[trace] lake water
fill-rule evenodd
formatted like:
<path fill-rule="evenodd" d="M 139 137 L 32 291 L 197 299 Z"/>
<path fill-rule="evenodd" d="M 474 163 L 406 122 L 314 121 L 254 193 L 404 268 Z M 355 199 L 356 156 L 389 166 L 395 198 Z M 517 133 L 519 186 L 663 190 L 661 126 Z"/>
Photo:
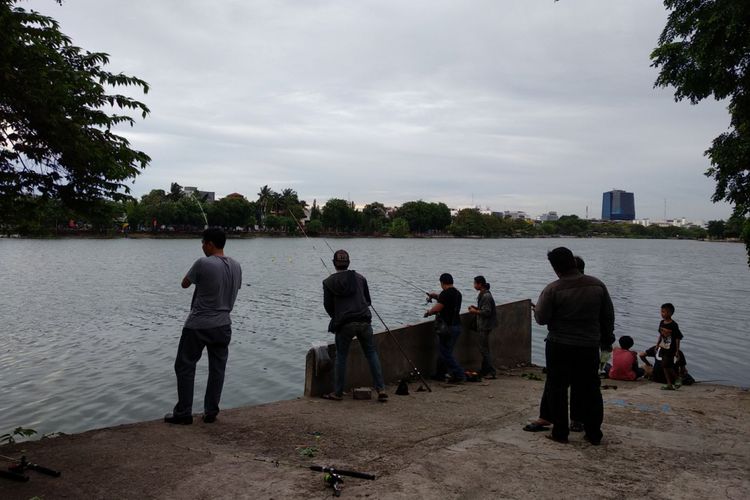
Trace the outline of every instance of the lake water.
<path fill-rule="evenodd" d="M 175 403 L 176 393 L 173 363 L 182 324 L 188 311 L 192 290 L 183 290 L 179 283 L 192 262 L 201 255 L 199 240 L 40 240 L 0 239 L 0 283 L 2 287 L 0 345 L 0 434 L 22 425 L 43 432 L 72 432 L 130 422 L 161 418 Z M 747 311 L 750 304 L 750 274 L 742 244 L 655 240 L 574 239 L 330 239 L 331 247 L 348 249 L 352 257 L 352 267 L 368 277 L 374 306 L 390 328 L 423 321 L 424 296 L 394 275 L 427 290 L 438 290 L 438 275 L 450 271 L 467 304 L 476 300 L 471 281 L 478 274 L 486 275 L 498 304 L 528 298 L 535 301 L 543 287 L 555 277 L 546 259 L 546 252 L 555 246 L 566 245 L 586 260 L 586 271 L 606 282 L 616 307 L 616 335 L 632 335 L 639 351 L 655 342 L 661 302 L 672 302 L 685 338 L 682 345 L 694 378 L 744 386 L 750 385 L 746 363 L 750 356 L 747 334 Z M 334 339 L 326 330 L 328 319 L 322 307 L 321 280 L 327 275 L 320 258 L 329 263 L 331 254 L 323 239 L 283 238 L 229 240 L 225 251 L 243 264 L 244 283 L 233 312 L 233 337 L 222 402 L 223 409 L 297 397 L 303 393 L 305 355 L 312 343 Z M 532 360 L 543 365 L 544 329 L 534 324 Z M 205 355 L 196 374 L 195 412 L 200 412 L 206 376 Z"/>

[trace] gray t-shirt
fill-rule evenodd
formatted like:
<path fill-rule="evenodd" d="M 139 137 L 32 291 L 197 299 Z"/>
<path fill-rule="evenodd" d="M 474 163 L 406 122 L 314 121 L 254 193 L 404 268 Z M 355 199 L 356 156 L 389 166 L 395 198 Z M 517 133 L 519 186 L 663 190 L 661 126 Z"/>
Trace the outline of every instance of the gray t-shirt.
<path fill-rule="evenodd" d="M 190 312 L 183 327 L 192 329 L 213 328 L 231 324 L 230 314 L 236 299 L 237 294 L 242 282 L 242 272 L 239 263 L 229 257 L 210 256 L 201 258 L 195 261 L 186 276 L 195 286 Z"/>

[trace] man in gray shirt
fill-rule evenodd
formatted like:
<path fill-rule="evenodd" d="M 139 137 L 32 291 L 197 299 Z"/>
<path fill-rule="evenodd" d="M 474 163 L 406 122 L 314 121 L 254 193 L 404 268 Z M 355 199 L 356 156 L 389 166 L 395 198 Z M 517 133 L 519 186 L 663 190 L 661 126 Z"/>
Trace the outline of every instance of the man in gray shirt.
<path fill-rule="evenodd" d="M 230 315 L 242 282 L 241 267 L 236 261 L 224 255 L 226 236 L 220 228 L 209 228 L 203 232 L 202 249 L 206 257 L 197 259 L 181 282 L 182 289 L 195 284 L 190 313 L 185 321 L 174 366 L 177 379 L 178 401 L 172 413 L 165 416 L 164 421 L 171 424 L 191 424 L 195 369 L 205 347 L 208 353 L 209 371 L 205 397 L 203 422 L 214 423 L 218 413 L 232 331 Z"/>

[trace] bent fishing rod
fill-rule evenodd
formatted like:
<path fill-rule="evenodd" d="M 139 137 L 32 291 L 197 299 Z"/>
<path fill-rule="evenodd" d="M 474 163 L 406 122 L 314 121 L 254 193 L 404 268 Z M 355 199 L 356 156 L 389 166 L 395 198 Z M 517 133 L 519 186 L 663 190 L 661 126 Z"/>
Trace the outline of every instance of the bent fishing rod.
<path fill-rule="evenodd" d="M 432 392 L 431 388 L 422 375 L 420 371 L 408 356 L 396 338 L 390 330 L 387 325 L 372 304 L 370 302 L 369 306 L 383 325 L 390 337 L 394 342 L 401 353 L 412 368 L 412 373 L 416 374 L 421 382 L 429 392 Z M 309 241 L 311 241 L 301 224 L 290 210 L 290 213 L 297 223 L 300 230 Z M 318 256 L 326 271 L 330 273 L 329 269 L 321 257 L 318 254 Z M 325 239 L 324 241 L 330 250 L 334 252 Z M 317 248 L 316 250 L 313 244 L 313 249 L 317 252 Z"/>
<path fill-rule="evenodd" d="M 423 293 L 427 296 L 427 302 L 432 302 L 432 297 L 431 293 L 426 290 L 407 280 L 382 268 L 376 268 L 377 270 L 389 275 L 403 282 L 419 291 Z"/>

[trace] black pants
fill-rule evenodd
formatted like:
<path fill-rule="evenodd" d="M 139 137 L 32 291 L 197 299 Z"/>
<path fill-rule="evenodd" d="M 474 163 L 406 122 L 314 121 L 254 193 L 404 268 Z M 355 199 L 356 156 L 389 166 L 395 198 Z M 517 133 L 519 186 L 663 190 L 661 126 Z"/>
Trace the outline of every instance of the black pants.
<path fill-rule="evenodd" d="M 208 378 L 204 402 L 204 415 L 215 415 L 219 413 L 219 403 L 223 387 L 226 363 L 228 358 L 228 348 L 231 338 L 231 325 L 225 325 L 220 327 L 205 329 L 193 329 L 183 328 L 174 367 L 177 379 L 178 401 L 173 410 L 173 415 L 177 417 L 191 415 L 192 411 L 195 371 L 197 362 L 201 359 L 203 348 L 207 348 L 209 369 Z"/>
<path fill-rule="evenodd" d="M 552 435 L 557 439 L 567 439 L 569 432 L 568 409 L 568 387 L 576 394 L 577 404 L 576 412 L 583 423 L 585 434 L 590 438 L 597 441 L 602 438 L 601 426 L 603 419 L 603 403 L 600 389 L 599 364 L 599 347 L 585 347 L 562 344 L 549 341 L 546 344 L 546 359 L 548 374 L 546 394 L 553 424 Z"/>
<path fill-rule="evenodd" d="M 539 418 L 548 422 L 552 422 L 553 418 L 552 414 L 552 410 L 550 406 L 548 392 L 549 391 L 548 384 L 549 378 L 548 376 L 544 389 L 540 404 Z M 582 422 L 582 413 L 580 409 L 580 404 L 578 394 L 571 386 L 570 397 L 570 421 Z"/>

